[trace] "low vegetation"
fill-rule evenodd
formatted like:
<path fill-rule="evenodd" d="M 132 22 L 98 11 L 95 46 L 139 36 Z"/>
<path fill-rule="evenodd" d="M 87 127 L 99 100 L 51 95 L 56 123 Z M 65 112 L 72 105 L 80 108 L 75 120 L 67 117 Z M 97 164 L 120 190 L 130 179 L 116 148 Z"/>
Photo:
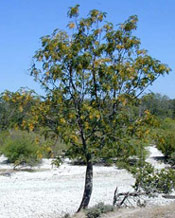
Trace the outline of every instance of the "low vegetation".
<path fill-rule="evenodd" d="M 110 205 L 105 205 L 105 204 L 101 202 L 101 203 L 98 204 L 93 206 L 93 207 L 90 208 L 85 210 L 85 214 L 87 218 L 97 218 L 101 216 L 103 214 L 114 211 L 114 207 Z"/>
<path fill-rule="evenodd" d="M 7 157 L 9 162 L 14 164 L 14 168 L 15 167 L 22 164 L 33 166 L 37 164 L 40 160 L 42 156 L 40 154 L 41 150 L 39 146 L 32 135 L 25 132 L 19 131 L 11 131 L 6 137 L 6 138 L 2 144 L 1 145 L 1 152 Z"/>
<path fill-rule="evenodd" d="M 175 171 L 172 169 L 167 169 L 155 170 L 153 166 L 151 164 L 147 163 L 145 163 L 143 167 L 140 169 L 135 172 L 137 172 L 134 176 L 136 179 L 135 185 L 133 186 L 136 191 L 141 191 L 141 190 L 145 191 L 148 195 L 151 195 L 155 193 L 163 193 L 167 194 L 172 192 L 172 190 L 175 190 Z"/>
<path fill-rule="evenodd" d="M 165 155 L 165 161 L 166 161 L 173 165 L 174 163 L 175 165 L 175 120 L 174 120 L 170 118 L 165 118 L 161 123 L 160 127 L 161 128 L 157 129 L 157 132 L 155 141 L 155 145 L 156 143 L 158 149 Z"/>

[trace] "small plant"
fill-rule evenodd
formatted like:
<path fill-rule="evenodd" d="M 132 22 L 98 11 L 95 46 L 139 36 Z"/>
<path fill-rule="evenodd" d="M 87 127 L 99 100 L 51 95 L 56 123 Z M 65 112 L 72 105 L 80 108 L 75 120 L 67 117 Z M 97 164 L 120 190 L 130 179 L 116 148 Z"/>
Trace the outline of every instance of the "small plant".
<path fill-rule="evenodd" d="M 114 210 L 114 207 L 111 205 L 107 205 L 109 204 L 105 205 L 104 203 L 99 203 L 99 207 L 101 211 L 101 213 L 106 213 L 110 212 Z"/>
<path fill-rule="evenodd" d="M 157 145 L 158 149 L 162 151 L 162 152 L 165 156 L 167 158 L 171 158 L 171 154 L 172 156 L 174 152 L 175 154 L 175 136 L 174 132 L 170 132 L 164 131 L 163 135 L 158 136 L 157 139 Z"/>
<path fill-rule="evenodd" d="M 52 166 L 55 165 L 57 167 L 59 167 L 63 162 L 61 157 L 59 156 L 56 157 L 56 158 L 52 160 L 52 163 L 51 161 Z"/>
<path fill-rule="evenodd" d="M 14 168 L 15 167 L 21 164 L 24 164 L 32 166 L 38 163 L 42 156 L 40 152 L 40 148 L 39 147 L 36 143 L 33 137 L 29 133 L 20 131 L 14 131 L 10 133 L 5 140 L 2 147 L 2 153 L 7 157 L 9 162 L 14 164 Z"/>
<path fill-rule="evenodd" d="M 71 218 L 70 214 L 68 213 L 67 213 L 61 218 Z"/>
<path fill-rule="evenodd" d="M 96 218 L 101 216 L 101 214 L 110 212 L 114 210 L 114 207 L 111 205 L 105 205 L 105 204 L 101 202 L 101 203 L 98 204 L 86 210 L 86 214 L 87 218 Z"/>
<path fill-rule="evenodd" d="M 169 170 L 163 169 L 157 174 L 157 190 L 160 192 L 162 192 L 166 194 L 171 192 L 174 188 L 175 190 L 175 171 L 172 169 L 167 169 Z"/>
<path fill-rule="evenodd" d="M 100 209 L 96 207 L 91 207 L 93 208 L 88 209 L 86 213 L 87 218 L 96 218 L 100 217 L 101 213 Z"/>
<path fill-rule="evenodd" d="M 175 190 L 175 171 L 172 169 L 162 169 L 161 171 L 155 170 L 153 166 L 151 164 L 147 163 L 145 163 L 145 164 L 141 170 L 137 170 L 139 171 L 135 174 L 136 181 L 134 186 L 133 186 L 136 191 L 138 191 L 140 188 L 149 194 L 156 192 L 159 193 L 166 193 L 164 194 L 170 193 L 174 188 Z"/>
<path fill-rule="evenodd" d="M 173 165 L 174 163 L 175 165 L 175 158 L 174 160 L 175 154 L 175 133 L 174 135 L 175 129 L 175 120 L 168 118 L 165 119 L 159 122 L 161 123 L 160 128 L 159 128 L 155 131 L 154 138 L 154 142 L 157 146 L 158 149 L 163 153 L 165 157 L 165 161 Z"/>

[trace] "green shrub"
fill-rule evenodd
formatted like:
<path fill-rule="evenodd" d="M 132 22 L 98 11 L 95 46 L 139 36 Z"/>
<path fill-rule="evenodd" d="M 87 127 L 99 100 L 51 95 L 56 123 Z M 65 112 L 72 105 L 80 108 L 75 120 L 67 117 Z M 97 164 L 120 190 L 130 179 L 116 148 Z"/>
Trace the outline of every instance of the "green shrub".
<path fill-rule="evenodd" d="M 100 217 L 101 213 L 100 209 L 96 207 L 91 207 L 93 208 L 88 209 L 86 213 L 87 218 L 96 218 Z"/>
<path fill-rule="evenodd" d="M 155 134 L 154 137 L 154 142 L 157 146 L 158 149 L 164 154 L 166 159 L 168 160 L 169 159 L 173 160 L 173 159 L 175 152 L 175 121 L 169 118 L 167 118 L 161 121 L 161 123 L 160 128 L 157 129 Z"/>
<path fill-rule="evenodd" d="M 154 168 L 151 164 L 147 163 L 144 163 L 144 166 L 138 169 L 137 167 L 137 171 L 134 175 L 134 176 L 136 179 L 135 183 L 133 187 L 136 191 L 140 189 L 140 188 L 147 192 L 149 192 L 147 193 L 154 191 L 152 190 L 153 188 L 153 180 L 152 178 L 154 174 Z"/>
<path fill-rule="evenodd" d="M 18 138 L 18 135 L 20 138 L 22 134 L 24 134 L 29 138 L 31 139 L 32 143 L 36 144 L 39 148 L 39 152 L 38 156 L 40 156 L 40 158 L 57 158 L 57 156 L 59 156 L 63 154 L 63 150 L 65 149 L 65 145 L 63 144 L 60 143 L 62 142 L 58 139 L 56 139 L 51 135 L 52 136 L 48 135 L 46 138 L 43 134 L 41 130 L 41 132 L 26 132 L 18 130 L 8 130 L 10 131 L 6 131 L 0 132 L 0 153 L 2 153 L 3 148 L 6 143 L 6 142 L 9 137 L 12 138 Z"/>
<path fill-rule="evenodd" d="M 87 218 L 96 218 L 101 216 L 101 214 L 110 212 L 114 210 L 114 207 L 111 205 L 105 205 L 105 204 L 101 202 L 101 203 L 98 204 L 88 209 L 87 209 L 85 213 L 86 213 Z"/>
<path fill-rule="evenodd" d="M 106 205 L 103 203 L 99 203 L 98 206 L 101 211 L 101 213 L 106 213 L 110 212 L 114 210 L 114 207 L 111 205 Z"/>
<path fill-rule="evenodd" d="M 2 153 L 7 157 L 9 162 L 14 164 L 16 166 L 22 164 L 26 164 L 32 166 L 38 163 L 41 157 L 40 153 L 40 149 L 33 136 L 33 135 L 30 134 L 26 132 L 18 131 L 12 131 L 6 138 L 1 149 Z"/>
<path fill-rule="evenodd" d="M 157 135 L 157 139 L 156 141 L 157 147 L 165 156 L 165 158 L 171 158 L 171 157 L 175 151 L 175 136 L 174 132 L 172 132 L 164 131 L 161 135 L 160 133 L 158 137 Z"/>
<path fill-rule="evenodd" d="M 171 131 L 173 131 L 174 133 L 175 129 L 175 120 L 170 118 L 166 118 L 162 120 L 161 123 L 161 127 L 160 125 L 161 129 Z"/>
<path fill-rule="evenodd" d="M 142 189 L 149 194 L 150 192 L 150 194 L 154 192 L 163 193 L 170 193 L 174 188 L 175 190 L 175 171 L 172 169 L 163 169 L 159 171 L 154 169 L 154 168 L 151 164 L 147 163 L 146 162 L 142 169 L 138 170 L 138 171 L 135 175 L 136 180 L 134 186 L 135 190 Z"/>
<path fill-rule="evenodd" d="M 9 132 L 7 131 L 4 131 L 0 132 L 0 154 L 1 156 L 2 152 L 3 145 L 6 139 L 9 135 Z"/>
<path fill-rule="evenodd" d="M 175 190 L 175 171 L 172 169 L 167 169 L 169 170 L 163 169 L 161 171 L 157 173 L 157 184 L 156 186 L 158 191 L 161 192 L 166 193 L 170 193 L 174 188 Z"/>
<path fill-rule="evenodd" d="M 56 158 L 52 160 L 51 164 L 53 165 L 51 166 L 56 165 L 54 166 L 59 167 L 63 162 L 62 158 L 59 156 L 56 157 Z"/>

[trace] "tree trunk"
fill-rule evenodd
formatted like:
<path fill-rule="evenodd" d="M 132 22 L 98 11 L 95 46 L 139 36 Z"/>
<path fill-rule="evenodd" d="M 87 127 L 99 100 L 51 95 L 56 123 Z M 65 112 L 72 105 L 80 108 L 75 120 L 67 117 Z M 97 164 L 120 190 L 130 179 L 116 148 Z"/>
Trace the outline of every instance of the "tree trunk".
<path fill-rule="evenodd" d="M 85 183 L 83 197 L 80 205 L 77 211 L 78 212 L 80 212 L 80 210 L 87 208 L 90 201 L 91 196 L 92 192 L 93 184 L 93 165 L 91 160 L 89 160 L 87 161 L 86 172 Z"/>

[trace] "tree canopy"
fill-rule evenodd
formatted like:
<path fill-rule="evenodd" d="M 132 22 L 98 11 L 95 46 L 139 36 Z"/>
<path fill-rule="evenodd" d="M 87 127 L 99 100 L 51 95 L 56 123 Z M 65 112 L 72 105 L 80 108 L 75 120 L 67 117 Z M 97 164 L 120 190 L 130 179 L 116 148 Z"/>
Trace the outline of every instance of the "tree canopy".
<path fill-rule="evenodd" d="M 68 12 L 68 16 L 70 20 L 67 31 L 56 30 L 50 35 L 45 36 L 41 38 L 41 48 L 35 54 L 31 74 L 42 86 L 46 92 L 45 100 L 41 102 L 39 107 L 33 111 L 32 119 L 34 124 L 38 123 L 45 126 L 63 139 L 70 146 L 66 154 L 73 158 L 79 158 L 85 161 L 87 166 L 84 195 L 79 210 L 88 206 L 92 190 L 93 165 L 93 161 L 97 158 L 106 156 L 108 158 L 126 155 L 127 156 L 134 145 L 131 140 L 134 136 L 141 141 L 145 127 L 147 121 L 151 119 L 148 112 L 144 112 L 144 117 L 136 119 L 128 115 L 129 106 L 136 103 L 138 98 L 144 91 L 151 84 L 161 75 L 168 73 L 170 69 L 158 60 L 149 56 L 146 50 L 141 48 L 141 42 L 132 32 L 136 30 L 138 18 L 135 15 L 130 17 L 124 22 L 116 26 L 106 21 L 106 14 L 97 10 L 91 10 L 86 18 L 80 18 L 79 13 L 79 4 L 74 7 L 71 7 Z"/>
<path fill-rule="evenodd" d="M 15 92 L 11 92 L 7 90 L 4 92 L 0 94 L 0 129 L 1 131 L 6 130 L 12 128 L 17 128 L 24 127 L 25 122 L 29 117 L 30 111 L 32 107 L 32 106 L 36 105 L 37 102 L 40 102 L 40 98 L 36 94 L 34 91 L 26 88 L 21 88 Z M 33 127 L 31 125 L 29 129 Z"/>

